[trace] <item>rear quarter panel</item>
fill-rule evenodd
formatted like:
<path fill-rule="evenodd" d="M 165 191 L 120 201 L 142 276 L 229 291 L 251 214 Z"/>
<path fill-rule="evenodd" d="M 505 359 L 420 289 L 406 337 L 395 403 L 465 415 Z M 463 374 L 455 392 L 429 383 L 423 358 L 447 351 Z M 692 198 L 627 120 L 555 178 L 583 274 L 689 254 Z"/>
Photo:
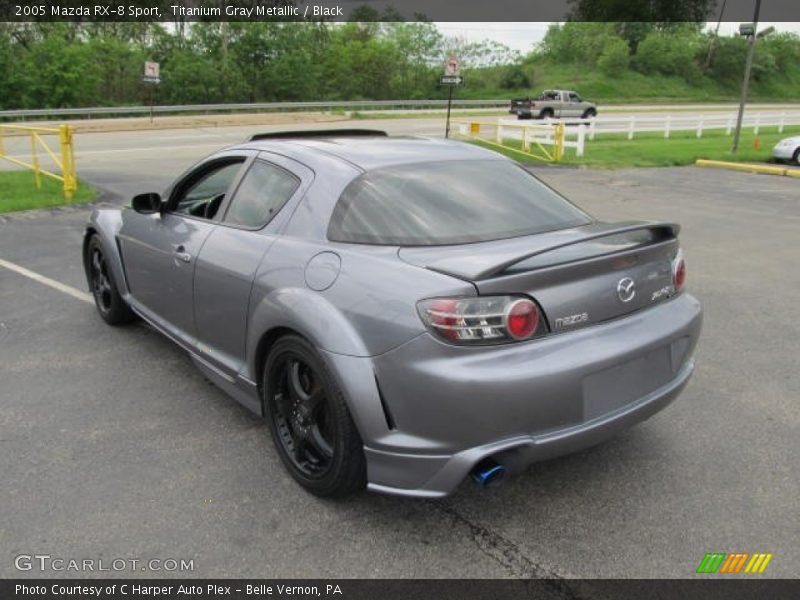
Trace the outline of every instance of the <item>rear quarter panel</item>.
<path fill-rule="evenodd" d="M 251 299 L 248 342 L 248 355 L 254 360 L 259 340 L 274 328 L 284 327 L 292 329 L 306 337 L 318 348 L 330 353 L 366 357 L 383 353 L 406 342 L 424 332 L 425 328 L 416 310 L 416 302 L 424 298 L 449 295 L 472 296 L 477 292 L 471 283 L 404 263 L 397 256 L 397 247 L 375 247 L 346 244 L 327 244 L 294 238 L 281 238 L 271 247 L 257 274 Z M 311 259 L 324 252 L 337 255 L 341 262 L 333 282 L 326 290 L 315 290 L 310 287 L 306 267 Z M 256 375 L 260 366 L 251 361 L 251 374 Z"/>

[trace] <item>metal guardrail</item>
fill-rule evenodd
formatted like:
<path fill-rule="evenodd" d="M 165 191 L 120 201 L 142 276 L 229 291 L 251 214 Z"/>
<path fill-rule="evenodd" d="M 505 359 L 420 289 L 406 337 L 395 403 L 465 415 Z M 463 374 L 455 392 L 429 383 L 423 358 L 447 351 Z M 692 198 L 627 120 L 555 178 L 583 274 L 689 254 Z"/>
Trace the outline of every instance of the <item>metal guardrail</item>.
<path fill-rule="evenodd" d="M 262 103 L 170 105 L 152 106 L 152 114 L 200 113 L 250 111 L 295 111 L 330 110 L 389 109 L 393 108 L 418 109 L 446 109 L 448 100 L 365 100 L 359 101 L 274 102 Z M 25 109 L 0 111 L 0 119 L 16 119 L 32 117 L 49 117 L 80 116 L 90 118 L 94 116 L 113 115 L 150 115 L 151 106 L 119 106 L 111 107 L 59 108 L 49 109 Z M 504 100 L 453 100 L 453 106 L 461 108 L 480 108 L 507 107 L 510 101 Z"/>
<path fill-rule="evenodd" d="M 8 161 L 14 164 L 31 170 L 34 175 L 34 183 L 37 189 L 41 189 L 41 175 L 46 176 L 62 182 L 65 199 L 71 201 L 77 189 L 77 180 L 74 153 L 73 137 L 74 129 L 68 125 L 61 125 L 57 128 L 44 128 L 9 125 L 0 125 L 0 159 Z M 8 131 L 17 136 L 30 136 L 31 162 L 27 163 L 5 152 L 4 136 Z M 44 151 L 60 170 L 60 175 L 42 168 L 39 153 L 40 149 Z M 42 136 L 58 135 L 60 150 L 60 157 L 48 146 Z"/>

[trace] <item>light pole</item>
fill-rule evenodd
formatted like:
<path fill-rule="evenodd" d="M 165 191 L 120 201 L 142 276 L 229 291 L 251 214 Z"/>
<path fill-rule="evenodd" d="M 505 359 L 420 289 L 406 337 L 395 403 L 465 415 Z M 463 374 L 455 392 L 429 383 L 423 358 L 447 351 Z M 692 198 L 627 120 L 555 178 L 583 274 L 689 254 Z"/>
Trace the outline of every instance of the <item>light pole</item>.
<path fill-rule="evenodd" d="M 748 40 L 749 47 L 746 62 L 744 77 L 742 84 L 740 103 L 732 148 L 732 153 L 736 154 L 738 148 L 744 111 L 747 98 L 750 77 L 755 48 L 757 27 L 760 10 L 761 0 L 756 0 L 753 23 L 740 25 L 740 35 L 746 35 Z"/>

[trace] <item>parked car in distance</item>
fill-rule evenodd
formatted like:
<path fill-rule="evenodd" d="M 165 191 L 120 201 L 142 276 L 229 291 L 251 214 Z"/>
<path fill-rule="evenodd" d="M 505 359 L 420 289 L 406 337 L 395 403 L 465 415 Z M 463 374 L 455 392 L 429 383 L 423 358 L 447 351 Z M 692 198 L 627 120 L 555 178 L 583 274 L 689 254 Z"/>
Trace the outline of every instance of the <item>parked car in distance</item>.
<path fill-rule="evenodd" d="M 545 90 L 536 98 L 512 99 L 509 110 L 510 114 L 516 114 L 518 119 L 526 119 L 563 118 L 568 117 L 591 118 L 597 116 L 597 108 L 596 104 L 582 99 L 577 92 L 569 90 Z"/>
<path fill-rule="evenodd" d="M 131 208 L 95 209 L 84 232 L 83 263 L 100 317 L 113 326 L 140 317 L 185 350 L 208 379 L 266 421 L 277 453 L 290 475 L 311 493 L 333 497 L 363 489 L 428 499 L 449 494 L 469 475 L 483 487 L 534 462 L 597 444 L 660 411 L 682 391 L 694 369 L 693 353 L 701 329 L 701 306 L 685 289 L 686 270 L 676 224 L 660 222 L 598 222 L 509 158 L 471 144 L 441 139 L 391 138 L 378 131 L 334 130 L 264 134 L 212 154 L 179 176 L 163 196 L 154 192 L 134 196 Z"/>
<path fill-rule="evenodd" d="M 783 139 L 776 144 L 772 152 L 774 158 L 784 161 L 789 161 L 797 165 L 800 165 L 800 135 Z"/>

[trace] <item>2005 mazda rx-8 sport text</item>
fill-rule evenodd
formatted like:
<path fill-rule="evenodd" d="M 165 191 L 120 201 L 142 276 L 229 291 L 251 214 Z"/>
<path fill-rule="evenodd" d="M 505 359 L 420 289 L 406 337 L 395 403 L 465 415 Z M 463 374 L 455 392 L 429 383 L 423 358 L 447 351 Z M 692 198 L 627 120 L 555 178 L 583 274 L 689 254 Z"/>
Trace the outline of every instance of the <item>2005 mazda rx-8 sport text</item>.
<path fill-rule="evenodd" d="M 134 197 L 132 209 L 96 209 L 87 227 L 83 254 L 88 280 L 101 316 L 112 325 L 140 317 L 187 350 L 208 379 L 268 421 L 274 444 L 289 473 L 312 493 L 336 496 L 366 487 L 375 491 L 432 498 L 452 492 L 468 474 L 485 486 L 535 461 L 593 445 L 663 409 L 682 389 L 694 369 L 693 353 L 701 327 L 700 303 L 684 291 L 685 267 L 675 224 L 656 222 L 605 223 L 593 219 L 510 159 L 469 144 L 443 140 L 386 137 L 381 131 L 344 130 L 256 135 L 248 141 L 213 154 L 182 175 L 163 196 L 151 192 Z"/>

